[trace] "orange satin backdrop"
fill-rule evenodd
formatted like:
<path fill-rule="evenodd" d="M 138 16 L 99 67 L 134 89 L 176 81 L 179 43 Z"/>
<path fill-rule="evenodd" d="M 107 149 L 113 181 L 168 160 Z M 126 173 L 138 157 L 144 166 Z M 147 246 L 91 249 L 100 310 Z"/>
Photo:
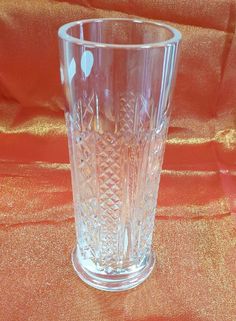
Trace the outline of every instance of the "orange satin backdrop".
<path fill-rule="evenodd" d="M 235 282 L 236 266 L 235 243 L 236 179 L 236 0 L 135 0 L 71 0 L 67 1 L 39 0 L 0 0 L 0 321 L 200 321 L 236 321 L 236 295 Z M 158 260 L 155 270 L 147 281 L 135 289 L 127 292 L 111 294 L 95 290 L 82 283 L 75 274 L 71 266 L 70 255 L 75 239 L 70 177 L 65 126 L 62 109 L 63 105 L 62 92 L 59 79 L 59 65 L 57 35 L 57 28 L 66 22 L 84 18 L 109 17 L 136 16 L 167 21 L 182 31 L 183 39 L 177 82 L 173 103 L 173 110 L 162 175 L 159 197 L 154 244 Z"/>

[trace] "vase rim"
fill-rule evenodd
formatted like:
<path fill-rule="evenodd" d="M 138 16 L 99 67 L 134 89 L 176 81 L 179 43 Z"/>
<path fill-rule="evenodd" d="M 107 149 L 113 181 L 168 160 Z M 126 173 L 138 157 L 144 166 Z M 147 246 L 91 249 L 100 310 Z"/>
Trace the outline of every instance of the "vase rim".
<path fill-rule="evenodd" d="M 97 18 L 93 19 L 86 19 L 75 21 L 70 22 L 63 25 L 59 28 L 58 33 L 59 38 L 74 44 L 83 45 L 89 47 L 96 47 L 126 49 L 145 49 L 150 48 L 171 46 L 180 42 L 182 38 L 181 32 L 177 29 L 168 24 L 164 23 L 161 21 L 153 21 L 141 19 L 123 18 Z M 78 25 L 97 22 L 107 22 L 105 21 L 114 22 L 129 22 L 139 24 L 145 24 L 154 26 L 165 29 L 171 33 L 171 37 L 165 40 L 161 41 L 154 41 L 149 43 L 131 44 L 133 43 L 128 44 L 124 44 L 106 43 L 86 40 L 70 35 L 68 32 L 69 29 Z"/>

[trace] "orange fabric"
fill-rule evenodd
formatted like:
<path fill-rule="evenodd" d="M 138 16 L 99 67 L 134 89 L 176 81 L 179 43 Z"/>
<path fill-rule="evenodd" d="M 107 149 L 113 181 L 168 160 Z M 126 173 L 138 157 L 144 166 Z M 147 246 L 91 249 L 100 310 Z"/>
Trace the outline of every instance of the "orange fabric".
<path fill-rule="evenodd" d="M 174 0 L 122 0 L 26 1 L 1 0 L 0 5 L 0 239 L 0 321 L 48 321 L 52 320 L 75 321 L 121 321 L 234 321 L 236 313 L 235 290 L 235 234 L 236 188 L 236 8 L 236 0 Z M 65 124 L 63 117 L 63 99 L 59 78 L 59 67 L 57 37 L 57 28 L 66 22 L 83 18 L 102 17 L 122 17 L 129 15 L 168 21 L 184 33 L 171 121 L 160 188 L 154 244 L 158 259 L 156 268 L 149 279 L 139 287 L 126 293 L 110 294 L 91 289 L 80 281 L 73 270 L 69 259 L 75 237 Z"/>

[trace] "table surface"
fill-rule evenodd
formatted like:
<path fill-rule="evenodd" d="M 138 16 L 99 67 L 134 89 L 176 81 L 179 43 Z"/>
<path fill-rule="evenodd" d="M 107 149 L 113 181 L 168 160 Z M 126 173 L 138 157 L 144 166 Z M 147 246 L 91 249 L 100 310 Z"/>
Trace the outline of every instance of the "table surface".
<path fill-rule="evenodd" d="M 134 5 L 128 1 L 85 1 L 53 2 L 48 0 L 11 2 L 3 0 L 0 4 L 0 210 L 0 321 L 119 321 L 236 321 L 235 278 L 236 269 L 235 240 L 236 185 L 236 90 L 236 39 L 235 32 L 236 2 L 212 0 L 211 5 L 206 1 L 187 1 L 176 0 L 139 1 Z M 78 278 L 72 268 L 70 257 L 75 238 L 66 132 L 62 109 L 63 104 L 59 78 L 59 68 L 56 30 L 64 22 L 82 18 L 112 16 L 126 16 L 130 14 L 168 21 L 181 30 L 183 38 L 176 88 L 172 105 L 173 110 L 161 180 L 153 246 L 157 257 L 157 263 L 152 274 L 143 284 L 132 290 L 121 293 L 107 293 L 90 288 Z"/>

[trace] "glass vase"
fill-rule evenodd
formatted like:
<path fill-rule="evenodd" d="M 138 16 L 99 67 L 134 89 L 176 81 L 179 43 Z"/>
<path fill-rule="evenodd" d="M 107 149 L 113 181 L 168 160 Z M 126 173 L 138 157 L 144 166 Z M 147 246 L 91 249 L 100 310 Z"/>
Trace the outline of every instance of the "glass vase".
<path fill-rule="evenodd" d="M 152 239 L 157 202 L 158 190 L 165 143 L 170 115 L 170 98 L 174 83 L 179 44 L 181 37 L 180 31 L 164 23 L 130 19 L 106 19 L 83 20 L 69 23 L 59 28 L 59 34 L 61 65 L 61 79 L 64 86 L 67 103 L 65 110 L 69 144 L 77 241 L 72 256 L 73 265 L 80 278 L 88 284 L 96 288 L 109 291 L 120 291 L 132 288 L 144 281 L 152 271 L 155 261 L 155 256 L 152 250 Z"/>

